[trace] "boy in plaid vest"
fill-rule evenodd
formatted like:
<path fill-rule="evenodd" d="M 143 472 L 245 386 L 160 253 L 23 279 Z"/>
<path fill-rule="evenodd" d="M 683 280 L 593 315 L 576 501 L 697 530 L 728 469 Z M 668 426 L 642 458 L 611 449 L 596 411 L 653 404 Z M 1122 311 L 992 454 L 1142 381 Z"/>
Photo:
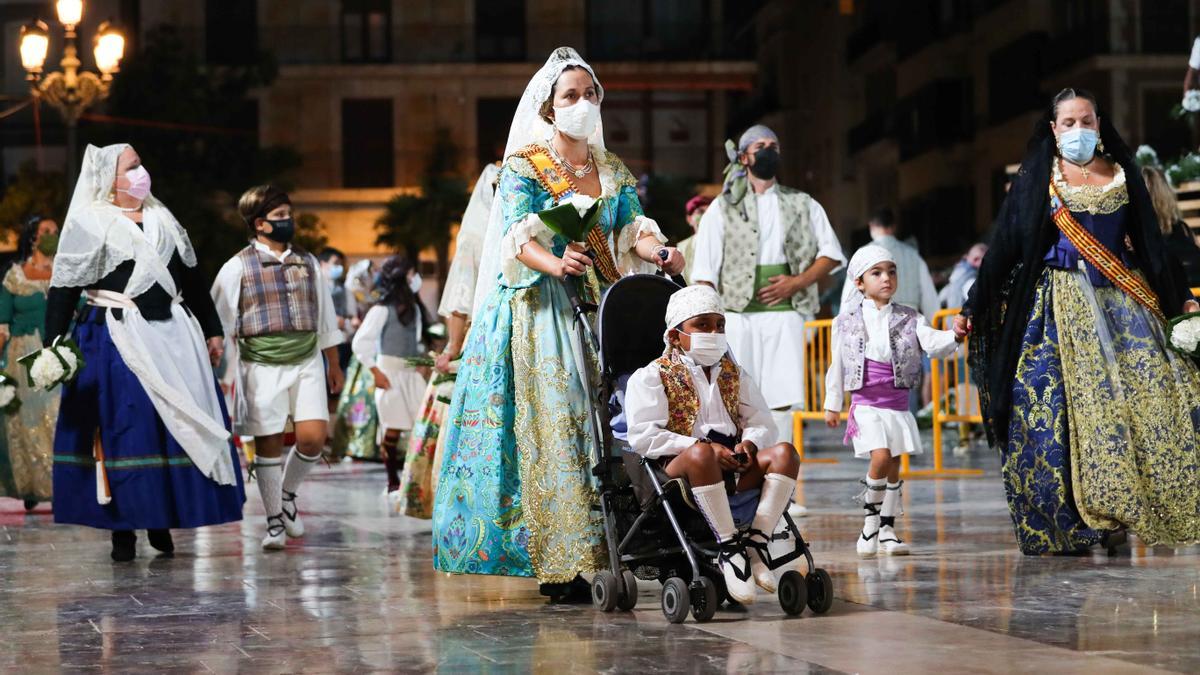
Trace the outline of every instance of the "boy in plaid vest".
<path fill-rule="evenodd" d="M 257 454 L 254 461 L 261 496 L 267 516 L 267 534 L 262 543 L 264 550 L 283 549 L 287 537 L 300 537 L 305 532 L 296 507 L 297 488 L 321 456 L 327 435 L 328 415 L 327 394 L 341 391 L 344 379 L 336 349 L 343 341 L 330 291 L 320 278 L 320 265 L 313 255 L 289 244 L 295 231 L 289 195 L 274 186 L 259 186 L 246 191 L 239 200 L 239 211 L 254 239 L 222 267 L 211 291 L 227 335 L 234 337 L 229 362 L 235 370 L 235 420 L 239 433 L 254 436 Z M 283 432 L 289 417 L 295 426 L 296 445 L 283 467 Z"/>

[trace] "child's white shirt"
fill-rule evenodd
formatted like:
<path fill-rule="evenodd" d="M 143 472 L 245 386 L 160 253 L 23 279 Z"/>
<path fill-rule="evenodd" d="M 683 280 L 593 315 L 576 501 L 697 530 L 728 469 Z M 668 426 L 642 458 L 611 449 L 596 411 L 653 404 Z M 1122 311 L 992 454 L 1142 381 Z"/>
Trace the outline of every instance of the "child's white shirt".
<path fill-rule="evenodd" d="M 688 356 L 680 355 L 683 362 L 689 369 L 700 406 L 690 437 L 668 431 L 669 406 L 658 363 L 652 363 L 636 371 L 629 379 L 625 393 L 625 411 L 628 427 L 628 442 L 634 451 L 648 458 L 677 455 L 713 431 L 730 436 L 737 434 L 737 428 L 722 400 L 717 378 L 720 365 L 712 366 L 712 379 Z M 739 365 L 739 412 L 742 423 L 742 440 L 753 442 L 760 450 L 777 443 L 778 432 L 760 389 L 750 376 Z"/>
<path fill-rule="evenodd" d="M 865 358 L 880 362 L 890 362 L 892 358 L 889 328 L 890 318 L 893 312 L 893 303 L 889 303 L 882 308 L 878 308 L 873 300 L 864 299 L 861 311 L 867 333 L 867 343 L 864 350 Z M 835 321 L 831 336 L 831 362 L 826 375 L 825 410 L 838 412 L 842 410 L 845 397 L 843 375 L 841 366 L 842 350 L 842 338 Z M 916 333 L 921 349 L 932 358 L 945 358 L 954 354 L 958 347 L 954 332 L 949 330 L 938 330 L 931 327 L 924 315 L 918 315 Z"/>

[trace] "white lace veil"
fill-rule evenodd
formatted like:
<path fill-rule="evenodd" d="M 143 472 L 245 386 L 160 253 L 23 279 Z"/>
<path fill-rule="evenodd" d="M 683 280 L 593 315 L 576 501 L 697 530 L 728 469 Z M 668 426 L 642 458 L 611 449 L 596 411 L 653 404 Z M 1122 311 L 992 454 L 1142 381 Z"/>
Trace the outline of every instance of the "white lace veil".
<path fill-rule="evenodd" d="M 551 90 L 566 67 L 577 66 L 586 69 L 596 84 L 598 102 L 603 103 L 604 90 L 590 65 L 571 47 L 559 47 L 552 52 L 544 65 L 529 82 L 517 107 L 511 126 L 504 152 L 505 159 L 524 146 L 537 142 L 546 142 L 553 136 L 554 127 L 542 119 L 540 111 L 542 105 L 551 98 Z M 480 266 L 474 298 L 472 317 L 477 316 L 485 301 L 497 284 L 500 267 L 500 245 L 504 231 L 501 200 L 494 199 L 481 252 Z M 590 145 L 604 149 L 602 120 L 588 140 Z"/>
<path fill-rule="evenodd" d="M 125 290 L 127 296 L 136 297 L 158 282 L 173 296 L 177 289 L 166 268 L 174 252 L 178 251 L 183 262 L 189 267 L 196 266 L 196 256 L 186 232 L 167 208 L 151 194 L 143 202 L 143 225 L 140 229 L 111 201 L 119 157 L 129 144 L 115 144 L 101 148 L 91 145 L 86 147 L 79 178 L 63 225 L 50 285 L 58 287 L 89 287 L 113 271 L 124 261 L 135 260 L 135 267 Z"/>

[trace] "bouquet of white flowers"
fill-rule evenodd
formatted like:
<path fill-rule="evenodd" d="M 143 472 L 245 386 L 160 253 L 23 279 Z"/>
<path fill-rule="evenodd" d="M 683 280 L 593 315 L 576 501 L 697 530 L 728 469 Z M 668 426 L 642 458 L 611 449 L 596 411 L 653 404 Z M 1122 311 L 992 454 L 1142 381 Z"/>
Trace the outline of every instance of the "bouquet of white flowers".
<path fill-rule="evenodd" d="M 21 408 L 21 401 L 17 395 L 17 382 L 12 376 L 5 372 L 0 372 L 0 411 L 9 414 L 14 414 Z"/>
<path fill-rule="evenodd" d="M 1180 105 L 1184 111 L 1191 113 L 1200 112 L 1200 90 L 1195 89 L 1191 89 L 1186 91 Z"/>
<path fill-rule="evenodd" d="M 1170 348 L 1182 354 L 1192 357 L 1200 356 L 1198 352 L 1200 345 L 1200 312 L 1193 312 L 1178 316 L 1170 320 L 1167 327 L 1168 335 L 1168 341 Z"/>
<path fill-rule="evenodd" d="M 49 346 L 21 358 L 17 361 L 27 369 L 29 386 L 49 391 L 60 384 L 73 380 L 85 364 L 78 346 L 71 339 L 60 336 Z"/>

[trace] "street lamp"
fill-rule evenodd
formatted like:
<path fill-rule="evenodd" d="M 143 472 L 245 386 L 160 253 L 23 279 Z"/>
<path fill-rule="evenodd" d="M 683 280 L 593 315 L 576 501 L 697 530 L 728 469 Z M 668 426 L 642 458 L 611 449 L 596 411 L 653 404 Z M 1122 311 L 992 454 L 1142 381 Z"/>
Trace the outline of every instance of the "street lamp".
<path fill-rule="evenodd" d="M 76 126 L 79 118 L 86 109 L 108 96 L 112 75 L 119 71 L 119 63 L 124 54 L 124 36 L 107 22 L 100 24 L 93 41 L 93 53 L 99 74 L 81 70 L 76 45 L 76 26 L 81 22 L 83 13 L 83 0 L 57 0 L 56 8 L 59 21 L 64 27 L 64 48 L 59 71 L 43 73 L 49 45 L 49 32 L 46 24 L 38 20 L 21 28 L 20 54 L 33 97 L 45 101 L 60 112 L 67 126 L 67 180 L 73 182 L 75 178 L 77 158 Z"/>

